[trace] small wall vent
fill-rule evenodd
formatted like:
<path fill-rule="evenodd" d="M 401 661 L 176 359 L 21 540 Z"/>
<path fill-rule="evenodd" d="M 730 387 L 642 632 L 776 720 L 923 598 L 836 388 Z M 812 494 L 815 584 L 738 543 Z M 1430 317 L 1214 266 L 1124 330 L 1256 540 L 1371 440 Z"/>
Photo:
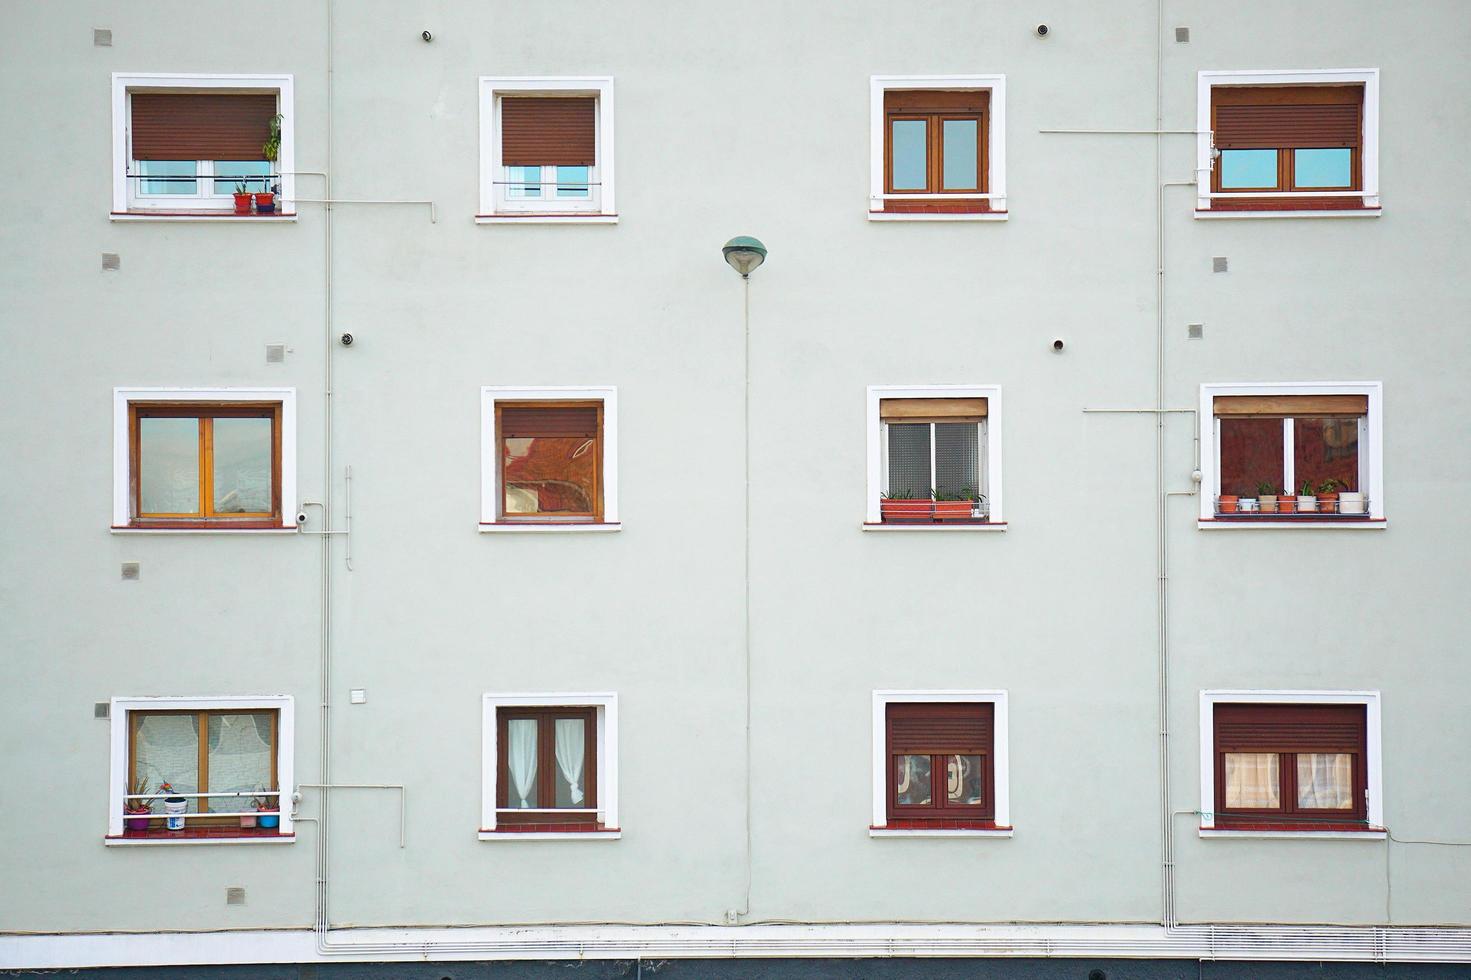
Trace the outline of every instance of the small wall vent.
<path fill-rule="evenodd" d="M 1178 43 L 1188 43 L 1190 40 L 1190 27 L 1175 27 L 1175 41 Z"/>
<path fill-rule="evenodd" d="M 1213 257 L 1212 264 L 1213 272 L 1218 273 L 1223 273 L 1228 271 L 1228 258 L 1221 256 Z"/>
<path fill-rule="evenodd" d="M 244 887 L 227 887 L 226 892 L 226 905 L 244 905 L 246 900 L 246 895 Z"/>
<path fill-rule="evenodd" d="M 1188 339 L 1203 339 L 1203 324 L 1195 323 L 1187 325 Z"/>
<path fill-rule="evenodd" d="M 115 271 L 120 269 L 120 257 L 118 253 L 108 253 L 104 252 L 102 255 L 102 269 L 105 271 Z"/>
<path fill-rule="evenodd" d="M 286 349 L 284 344 L 268 344 L 266 347 L 266 363 L 283 363 L 285 357 Z"/>
<path fill-rule="evenodd" d="M 108 719 L 110 716 L 110 702 L 104 701 L 94 703 L 94 718 L 101 719 Z"/>
<path fill-rule="evenodd" d="M 94 29 L 93 34 L 93 40 L 94 46 L 112 46 L 112 31 L 109 29 Z"/>
<path fill-rule="evenodd" d="M 130 561 L 121 563 L 121 578 L 125 580 L 138 580 L 140 577 L 140 563 L 135 561 Z"/>

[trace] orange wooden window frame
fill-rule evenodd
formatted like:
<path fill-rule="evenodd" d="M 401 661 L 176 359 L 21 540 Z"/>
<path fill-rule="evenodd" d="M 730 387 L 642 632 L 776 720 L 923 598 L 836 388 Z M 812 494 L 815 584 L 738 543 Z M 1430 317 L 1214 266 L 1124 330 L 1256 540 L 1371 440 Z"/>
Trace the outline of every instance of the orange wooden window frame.
<path fill-rule="evenodd" d="M 511 523 L 602 523 L 604 511 L 603 500 L 603 464 L 604 404 L 601 399 L 589 400 L 542 400 L 524 401 L 508 400 L 495 402 L 495 445 L 499 491 L 497 502 L 497 521 Z M 595 455 L 593 469 L 593 510 L 589 512 L 567 512 L 520 514 L 508 514 L 506 506 L 507 482 L 505 472 L 505 440 L 502 422 L 503 409 L 549 409 L 570 408 L 585 409 L 596 408 L 596 429 L 592 451 Z"/>
<path fill-rule="evenodd" d="M 280 402 L 199 403 L 195 402 L 138 402 L 129 404 L 130 511 L 132 524 L 152 526 L 212 524 L 222 526 L 273 526 L 279 524 L 282 513 L 281 487 L 282 467 L 282 406 Z M 198 421 L 199 506 L 197 511 L 188 513 L 144 513 L 141 504 L 141 453 L 140 420 L 144 418 L 192 418 Z M 239 512 L 217 513 L 214 509 L 213 422 L 214 418 L 269 418 L 272 424 L 271 455 L 271 509 L 267 512 Z"/>
<path fill-rule="evenodd" d="M 1213 88 L 1211 94 L 1211 129 L 1216 131 L 1218 110 L 1222 105 L 1339 105 L 1356 102 L 1362 106 L 1364 91 L 1363 86 L 1322 86 L 1288 85 L 1273 87 L 1249 87 L 1221 86 Z M 1363 139 L 1361 131 L 1357 142 L 1351 147 L 1329 147 L 1351 149 L 1350 184 L 1343 187 L 1297 187 L 1295 180 L 1295 150 L 1302 147 L 1275 148 L 1277 155 L 1277 180 L 1272 186 L 1227 188 L 1222 186 L 1222 167 L 1218 160 L 1211 173 L 1211 188 L 1213 192 L 1247 193 L 1254 191 L 1278 193 L 1344 191 L 1346 196 L 1362 190 L 1362 159 Z M 1306 199 L 1314 206 L 1328 206 L 1323 202 L 1333 202 L 1335 198 Z M 1235 205 L 1238 201 L 1252 203 L 1248 199 L 1225 200 Z M 1309 206 L 1295 202 L 1293 206 Z M 1362 108 L 1359 121 L 1362 127 Z M 1230 147 L 1220 152 L 1230 152 Z"/>
<path fill-rule="evenodd" d="M 271 718 L 270 767 L 270 785 L 264 788 L 272 792 L 279 789 L 278 771 L 280 712 L 276 709 L 230 709 L 134 711 L 128 713 L 127 779 L 128 793 L 136 784 L 136 745 L 137 731 L 145 718 L 159 716 L 193 716 L 197 718 L 198 765 L 198 786 L 195 792 L 208 793 L 208 721 L 211 716 L 269 714 Z M 207 826 L 226 826 L 235 824 L 238 818 L 224 817 L 206 817 L 192 820 L 191 824 Z M 231 808 L 236 812 L 246 807 L 249 801 L 239 797 L 240 806 Z M 208 799 L 195 801 L 197 810 L 199 803 L 208 803 Z M 276 797 L 276 810 L 280 810 L 280 798 Z"/>
<path fill-rule="evenodd" d="M 989 93 L 921 90 L 892 90 L 885 93 L 884 129 L 884 185 L 886 194 L 983 194 L 989 192 Z M 923 121 L 926 125 L 926 186 L 921 189 L 910 188 L 896 189 L 894 185 L 893 124 L 898 121 Z M 944 125 L 945 121 L 976 121 L 977 142 L 975 186 L 966 188 L 944 188 Z M 911 202 L 889 200 L 885 202 L 885 210 L 989 210 L 989 202 L 972 200 L 947 201 L 931 199 Z"/>

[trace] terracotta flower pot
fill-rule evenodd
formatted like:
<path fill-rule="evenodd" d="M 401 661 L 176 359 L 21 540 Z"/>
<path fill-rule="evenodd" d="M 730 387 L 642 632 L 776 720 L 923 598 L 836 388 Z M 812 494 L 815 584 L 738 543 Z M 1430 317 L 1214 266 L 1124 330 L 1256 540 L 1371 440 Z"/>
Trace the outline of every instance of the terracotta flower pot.
<path fill-rule="evenodd" d="M 1223 513 L 1236 513 L 1238 509 L 1239 496 L 1235 495 L 1220 495 L 1218 505 L 1218 512 Z"/>
<path fill-rule="evenodd" d="M 264 193 L 258 193 L 254 195 L 257 213 L 262 214 L 271 214 L 275 212 L 274 193 L 268 192 Z"/>
<path fill-rule="evenodd" d="M 251 213 L 251 206 L 254 195 L 250 193 L 233 193 L 234 205 L 234 213 L 238 215 L 247 215 Z"/>
<path fill-rule="evenodd" d="M 916 499 L 886 499 L 881 499 L 881 518 L 885 521 L 929 521 L 932 517 L 932 504 L 930 500 Z"/>
<path fill-rule="evenodd" d="M 971 519 L 974 506 L 973 501 L 934 501 L 933 506 L 933 515 L 935 520 L 944 520 Z"/>
<path fill-rule="evenodd" d="M 1334 493 L 1320 494 L 1317 497 L 1319 512 L 1326 513 L 1337 513 L 1339 494 L 1335 491 Z"/>

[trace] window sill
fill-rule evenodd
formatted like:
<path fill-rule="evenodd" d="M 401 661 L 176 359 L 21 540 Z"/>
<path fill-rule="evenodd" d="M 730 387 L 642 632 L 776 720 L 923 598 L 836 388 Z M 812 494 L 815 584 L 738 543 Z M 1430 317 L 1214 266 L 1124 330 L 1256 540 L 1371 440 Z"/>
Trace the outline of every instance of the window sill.
<path fill-rule="evenodd" d="M 1295 528 L 1335 528 L 1353 530 L 1363 530 L 1384 529 L 1387 525 L 1387 520 L 1383 518 L 1354 519 L 1314 517 L 1305 515 L 1301 518 L 1270 519 L 1252 518 L 1227 518 L 1199 519 L 1197 523 L 1198 529 L 1209 530 L 1288 529 Z"/>
<path fill-rule="evenodd" d="M 1382 207 L 1368 208 L 1320 209 L 1235 210 L 1231 209 L 1197 209 L 1194 214 L 1194 218 L 1207 220 L 1242 219 L 1339 218 L 1376 218 L 1382 215 Z"/>
<path fill-rule="evenodd" d="M 550 213 L 529 213 L 525 214 L 476 214 L 475 223 L 479 225 L 511 224 L 618 224 L 619 214 L 583 213 L 554 214 Z"/>
<path fill-rule="evenodd" d="M 868 220 L 872 222 L 884 222 L 899 221 L 903 222 L 926 221 L 1005 222 L 1008 218 L 1009 212 L 1003 211 L 969 212 L 900 212 L 872 211 L 868 212 Z"/>
<path fill-rule="evenodd" d="M 110 212 L 110 220 L 116 222 L 139 221 L 210 222 L 247 222 L 258 221 L 262 223 L 283 222 L 294 223 L 297 219 L 297 214 L 293 212 L 287 213 L 238 215 L 230 212 L 190 211 L 126 211 L 128 212 Z"/>
<path fill-rule="evenodd" d="M 973 826 L 966 826 L 960 821 L 951 821 L 952 826 L 944 826 L 942 821 L 933 827 L 919 826 L 898 826 L 894 825 L 870 826 L 869 831 L 870 838 L 944 838 L 951 837 L 974 838 L 1011 838 L 1014 834 L 1014 828 L 997 826 L 989 822 L 978 822 Z"/>
<path fill-rule="evenodd" d="M 1210 827 L 1199 827 L 1199 838 L 1283 839 L 1356 840 L 1384 840 L 1387 836 L 1386 829 L 1348 825 L 1326 827 L 1322 829 L 1306 830 L 1290 825 L 1265 824 L 1249 824 L 1230 829 Z"/>
<path fill-rule="evenodd" d="M 261 833 L 252 835 L 238 834 L 190 835 L 186 836 L 184 832 L 146 831 L 125 834 L 121 836 L 104 836 L 103 843 L 108 847 L 131 846 L 180 846 L 248 844 L 291 844 L 295 842 L 295 834 Z"/>
<path fill-rule="evenodd" d="M 190 526 L 170 525 L 148 526 L 114 526 L 109 529 L 112 534 L 228 534 L 238 535 L 251 534 L 290 535 L 299 533 L 295 525 L 280 526 L 272 525 L 251 525 L 235 527 L 221 526 Z"/>
<path fill-rule="evenodd" d="M 1003 521 L 996 522 L 960 523 L 875 523 L 865 522 L 859 526 L 863 532 L 910 532 L 914 531 L 927 532 L 1004 532 L 1009 524 Z"/>
<path fill-rule="evenodd" d="M 592 840 L 621 840 L 621 829 L 617 828 L 593 830 L 515 830 L 499 828 L 492 830 L 482 829 L 478 831 L 478 839 L 482 841 L 534 841 L 567 840 L 587 841 Z M 539 827 L 546 825 L 531 825 Z"/>
<path fill-rule="evenodd" d="M 500 522 L 488 523 L 482 522 L 479 526 L 479 533 L 601 533 L 622 531 L 622 522 L 589 523 L 564 523 Z"/>

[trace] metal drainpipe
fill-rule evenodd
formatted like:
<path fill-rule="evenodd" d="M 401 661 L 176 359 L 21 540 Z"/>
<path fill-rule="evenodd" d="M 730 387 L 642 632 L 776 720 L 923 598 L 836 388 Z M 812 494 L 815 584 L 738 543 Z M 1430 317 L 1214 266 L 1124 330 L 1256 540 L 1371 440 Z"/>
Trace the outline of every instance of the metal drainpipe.
<path fill-rule="evenodd" d="M 332 529 L 333 472 L 333 359 L 336 340 L 334 336 L 332 175 L 333 169 L 333 0 L 325 0 L 326 32 L 326 103 L 324 197 L 325 250 L 324 257 L 325 330 L 324 337 L 323 505 L 322 510 L 325 529 Z M 331 740 L 332 562 L 333 536 L 325 534 L 321 540 L 321 691 L 319 749 L 319 775 L 321 784 L 331 784 Z M 325 941 L 328 929 L 330 846 L 330 793 L 322 793 L 319 806 L 318 846 L 316 850 L 316 929 L 319 945 Z"/>

